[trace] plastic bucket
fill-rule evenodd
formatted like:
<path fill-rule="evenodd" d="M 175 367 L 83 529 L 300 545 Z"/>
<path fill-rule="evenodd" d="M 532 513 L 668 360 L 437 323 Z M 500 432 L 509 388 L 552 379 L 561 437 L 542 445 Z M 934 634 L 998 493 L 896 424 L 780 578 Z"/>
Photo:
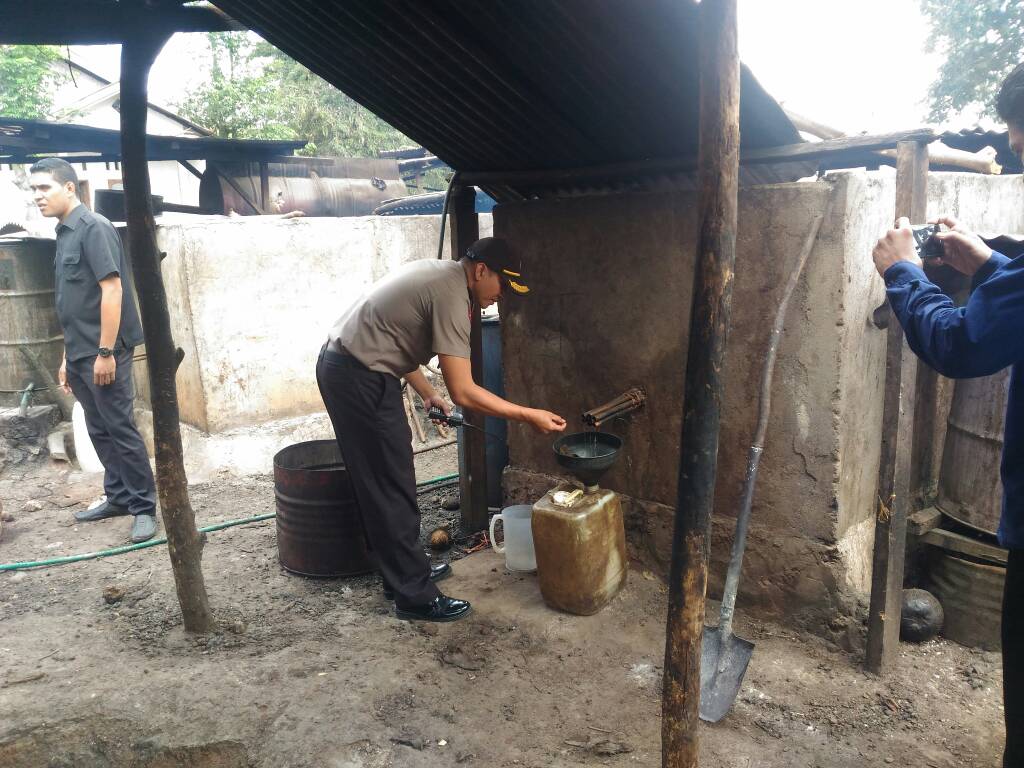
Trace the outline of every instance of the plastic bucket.
<path fill-rule="evenodd" d="M 496 552 L 505 554 L 507 569 L 511 571 L 535 571 L 537 567 L 532 532 L 532 515 L 533 509 L 531 505 L 515 505 L 506 508 L 491 518 L 489 531 L 492 546 Z M 504 544 L 499 547 L 495 541 L 495 530 L 497 522 L 501 522 L 504 530 Z"/>

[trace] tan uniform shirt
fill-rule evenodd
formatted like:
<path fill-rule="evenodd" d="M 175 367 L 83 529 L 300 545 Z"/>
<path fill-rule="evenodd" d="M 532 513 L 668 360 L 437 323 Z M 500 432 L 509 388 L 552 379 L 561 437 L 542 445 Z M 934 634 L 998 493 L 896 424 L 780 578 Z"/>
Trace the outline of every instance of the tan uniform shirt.
<path fill-rule="evenodd" d="M 470 301 L 464 269 L 459 262 L 447 260 L 421 260 L 406 265 L 373 286 L 369 293 L 354 304 L 331 328 L 329 348 L 339 352 L 343 349 L 370 369 L 400 377 L 412 372 L 436 354 L 470 358 Z"/>

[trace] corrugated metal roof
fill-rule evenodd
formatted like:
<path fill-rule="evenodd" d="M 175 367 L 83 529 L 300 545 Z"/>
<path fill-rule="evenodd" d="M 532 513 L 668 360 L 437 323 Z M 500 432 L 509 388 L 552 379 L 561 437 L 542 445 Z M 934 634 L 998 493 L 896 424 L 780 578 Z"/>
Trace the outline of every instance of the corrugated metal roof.
<path fill-rule="evenodd" d="M 119 161 L 121 157 L 120 131 L 89 126 L 33 120 L 0 116 L 0 163 L 29 163 L 41 156 L 59 154 L 76 156 L 67 158 L 76 162 Z M 198 160 L 202 159 L 255 161 L 290 155 L 305 145 L 305 141 L 290 141 L 242 140 L 207 137 L 186 137 L 146 135 L 147 158 L 152 161 L 169 160 Z"/>
<path fill-rule="evenodd" d="M 949 131 L 936 135 L 936 138 L 948 147 L 968 152 L 975 153 L 989 146 L 996 150 L 996 162 L 1002 167 L 1001 174 L 1021 174 L 1024 170 L 1021 160 L 1010 148 L 1007 132 L 985 130 L 980 128 L 972 128 L 959 131 Z M 881 166 L 895 167 L 895 158 L 883 156 L 877 152 L 851 152 L 823 159 L 819 163 L 819 172 L 863 166 L 873 171 Z M 957 165 L 947 165 L 933 161 L 930 165 L 931 171 L 960 172 L 970 172 Z"/>
<path fill-rule="evenodd" d="M 696 155 L 698 143 L 697 5 L 689 0 L 491 0 L 471 3 L 458 0 L 331 0 L 314 4 L 301 0 L 218 0 L 215 4 L 458 170 L 481 171 L 534 170 L 585 167 L 640 160 Z M 745 150 L 800 142 L 799 135 L 782 110 L 744 66 L 741 77 L 741 142 Z M 532 196 L 542 189 L 488 190 L 500 197 Z"/>
<path fill-rule="evenodd" d="M 379 216 L 442 215 L 446 193 L 442 191 L 433 191 L 385 201 L 374 209 L 373 214 Z M 475 212 L 480 213 L 491 213 L 496 201 L 484 192 L 477 188 L 475 199 Z"/>
<path fill-rule="evenodd" d="M 1008 131 L 999 131 L 985 130 L 979 127 L 942 133 L 940 140 L 948 146 L 970 152 L 976 152 L 986 147 L 992 147 L 997 150 L 996 162 L 1002 165 L 1002 174 L 1021 174 L 1024 170 L 1021 160 L 1009 147 Z"/>

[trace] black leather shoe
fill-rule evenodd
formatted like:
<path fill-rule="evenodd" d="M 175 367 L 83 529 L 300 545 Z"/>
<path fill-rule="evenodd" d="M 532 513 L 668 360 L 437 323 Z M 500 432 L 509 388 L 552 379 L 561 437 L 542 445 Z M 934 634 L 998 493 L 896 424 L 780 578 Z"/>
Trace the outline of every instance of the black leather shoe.
<path fill-rule="evenodd" d="M 442 594 L 429 603 L 423 606 L 408 608 L 400 608 L 396 606 L 396 616 L 401 619 L 408 620 L 417 620 L 439 622 L 448 622 L 460 619 L 467 615 L 472 610 L 469 602 L 449 597 Z"/>
<path fill-rule="evenodd" d="M 131 532 L 131 543 L 141 543 L 154 537 L 157 530 L 157 524 L 155 514 L 139 514 L 134 516 Z"/>
<path fill-rule="evenodd" d="M 443 580 L 452 574 L 452 569 L 448 563 L 442 563 L 430 566 L 430 581 L 437 582 Z M 386 582 L 383 586 L 383 593 L 386 600 L 393 600 L 395 596 L 394 591 Z"/>
<path fill-rule="evenodd" d="M 91 509 L 81 510 L 74 513 L 74 518 L 80 522 L 87 522 L 96 521 L 112 517 L 129 515 L 130 513 L 128 509 L 113 504 L 108 501 L 106 501 Z"/>

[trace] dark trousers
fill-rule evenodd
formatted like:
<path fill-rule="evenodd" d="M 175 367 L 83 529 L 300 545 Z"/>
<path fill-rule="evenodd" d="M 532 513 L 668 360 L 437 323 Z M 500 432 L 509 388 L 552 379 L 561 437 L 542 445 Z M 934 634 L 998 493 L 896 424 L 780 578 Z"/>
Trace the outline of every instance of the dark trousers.
<path fill-rule="evenodd" d="M 1004 755 L 1003 768 L 1024 768 L 1024 549 L 1009 550 L 1004 593 L 1001 634 L 1003 670 L 1004 708 L 1006 732 L 1006 746 Z"/>
<path fill-rule="evenodd" d="M 132 373 L 133 348 L 115 351 L 116 363 L 115 381 L 109 385 L 100 386 L 95 384 L 93 371 L 95 356 L 67 362 L 67 381 L 84 412 L 89 435 L 97 454 L 105 469 L 104 488 L 109 503 L 127 509 L 133 514 L 155 514 L 156 495 L 154 478 L 144 442 L 135 425 L 133 413 L 134 395 Z"/>
<path fill-rule="evenodd" d="M 385 583 L 395 590 L 397 606 L 405 608 L 430 603 L 440 592 L 430 579 L 429 560 L 420 545 L 420 513 L 417 503 L 415 474 L 410 429 L 406 416 L 399 378 L 370 370 L 350 356 L 335 353 L 325 348 L 321 350 L 316 369 L 318 385 L 333 426 L 352 483 L 368 544 Z"/>

